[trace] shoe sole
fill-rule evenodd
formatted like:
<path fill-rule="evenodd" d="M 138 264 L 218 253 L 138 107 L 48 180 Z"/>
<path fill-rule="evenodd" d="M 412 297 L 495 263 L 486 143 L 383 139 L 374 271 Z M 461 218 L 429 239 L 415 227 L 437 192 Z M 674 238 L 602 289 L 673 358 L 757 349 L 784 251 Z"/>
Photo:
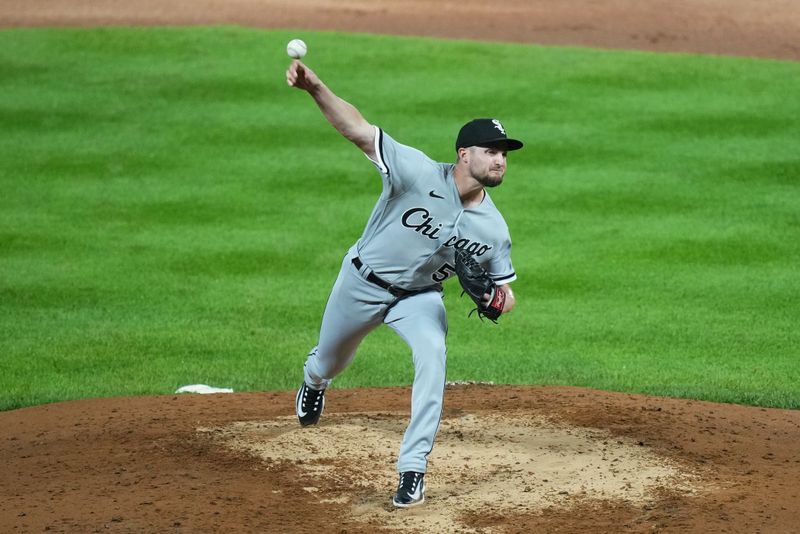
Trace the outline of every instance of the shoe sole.
<path fill-rule="evenodd" d="M 426 501 L 425 500 L 424 494 L 423 496 L 420 500 L 407 504 L 399 503 L 393 499 L 392 500 L 393 505 L 397 508 L 401 508 L 405 509 L 414 507 L 422 504 Z"/>

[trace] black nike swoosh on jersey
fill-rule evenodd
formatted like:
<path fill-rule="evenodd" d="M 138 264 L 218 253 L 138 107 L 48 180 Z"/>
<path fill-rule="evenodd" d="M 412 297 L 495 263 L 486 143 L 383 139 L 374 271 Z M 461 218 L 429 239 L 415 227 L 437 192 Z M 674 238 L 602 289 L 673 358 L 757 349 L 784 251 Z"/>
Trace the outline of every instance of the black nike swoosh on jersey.
<path fill-rule="evenodd" d="M 428 195 L 434 198 L 444 199 L 446 197 L 442 196 L 441 196 L 435 193 L 435 190 L 431 190 Z"/>

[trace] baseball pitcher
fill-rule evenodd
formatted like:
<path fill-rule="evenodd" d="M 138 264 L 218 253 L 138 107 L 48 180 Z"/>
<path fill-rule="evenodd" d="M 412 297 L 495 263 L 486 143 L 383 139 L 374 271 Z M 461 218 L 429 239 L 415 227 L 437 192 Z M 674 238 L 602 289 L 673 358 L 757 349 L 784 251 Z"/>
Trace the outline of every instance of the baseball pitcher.
<path fill-rule="evenodd" d="M 378 127 L 368 123 L 356 108 L 333 93 L 309 67 L 295 59 L 286 72 L 288 85 L 308 92 L 329 122 L 338 132 L 357 146 L 376 167 L 382 181 L 382 192 L 360 238 L 346 253 L 323 314 L 317 346 L 312 349 L 304 365 L 304 381 L 296 395 L 296 413 L 302 426 L 317 424 L 325 406 L 325 388 L 351 363 L 357 348 L 366 335 L 383 323 L 392 328 L 411 347 L 414 369 L 410 421 L 401 443 L 397 465 L 400 480 L 392 501 L 395 507 L 405 508 L 424 503 L 424 474 L 440 421 L 446 377 L 446 348 L 447 320 L 442 298 L 442 282 L 458 272 L 463 287 L 476 303 L 479 315 L 495 320 L 513 308 L 516 300 L 508 284 L 516 279 L 510 256 L 511 242 L 506 223 L 486 190 L 501 184 L 506 170 L 507 152 L 522 148 L 522 142 L 508 137 L 502 124 L 497 119 L 475 119 L 462 126 L 455 143 L 456 163 L 437 163 L 416 149 L 400 144 Z"/>

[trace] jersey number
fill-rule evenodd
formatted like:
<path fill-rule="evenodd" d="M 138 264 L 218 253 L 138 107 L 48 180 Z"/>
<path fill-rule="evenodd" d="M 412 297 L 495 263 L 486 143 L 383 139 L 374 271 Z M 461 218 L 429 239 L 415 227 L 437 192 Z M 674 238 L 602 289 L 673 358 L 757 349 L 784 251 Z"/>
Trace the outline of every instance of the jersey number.
<path fill-rule="evenodd" d="M 455 274 L 455 267 L 445 262 L 438 270 L 432 274 L 432 278 L 434 282 L 440 283 L 442 282 L 454 274 Z"/>

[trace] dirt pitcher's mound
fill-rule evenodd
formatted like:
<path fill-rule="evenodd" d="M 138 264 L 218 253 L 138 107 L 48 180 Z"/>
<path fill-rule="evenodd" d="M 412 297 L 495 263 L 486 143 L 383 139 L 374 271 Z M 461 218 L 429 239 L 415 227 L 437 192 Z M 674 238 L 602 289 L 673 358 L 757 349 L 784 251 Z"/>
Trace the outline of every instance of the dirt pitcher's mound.
<path fill-rule="evenodd" d="M 410 393 L 407 388 L 331 390 L 321 425 L 301 429 L 293 417 L 294 393 L 193 395 L 70 402 L 0 413 L 0 454 L 6 463 L 0 482 L 0 532 L 373 532 L 377 531 L 406 532 L 795 532 L 800 473 L 800 412 L 609 393 L 573 388 L 488 386 L 448 387 L 440 435 L 430 458 L 426 504 L 414 510 L 395 510 L 388 504 L 396 482 L 394 461 L 408 416 Z"/>
<path fill-rule="evenodd" d="M 681 495 L 692 495 L 702 486 L 701 477 L 688 473 L 685 467 L 638 445 L 633 439 L 613 437 L 609 432 L 556 423 L 526 411 L 509 413 L 467 414 L 443 420 L 430 466 L 432 473 L 426 491 L 427 505 L 404 518 L 403 527 L 424 532 L 451 532 L 469 530 L 460 519 L 465 513 L 482 514 L 484 510 L 507 514 L 540 512 L 549 506 L 570 507 L 570 499 L 612 501 L 620 500 L 641 505 L 657 502 L 665 492 Z M 404 413 L 379 413 L 334 414 L 317 428 L 301 428 L 293 416 L 262 422 L 238 422 L 222 428 L 200 430 L 217 434 L 220 443 L 237 450 L 243 450 L 262 458 L 270 465 L 288 461 L 300 465 L 310 501 L 349 503 L 351 516 L 367 523 L 395 524 L 388 492 L 397 481 L 392 466 L 409 417 Z"/>

